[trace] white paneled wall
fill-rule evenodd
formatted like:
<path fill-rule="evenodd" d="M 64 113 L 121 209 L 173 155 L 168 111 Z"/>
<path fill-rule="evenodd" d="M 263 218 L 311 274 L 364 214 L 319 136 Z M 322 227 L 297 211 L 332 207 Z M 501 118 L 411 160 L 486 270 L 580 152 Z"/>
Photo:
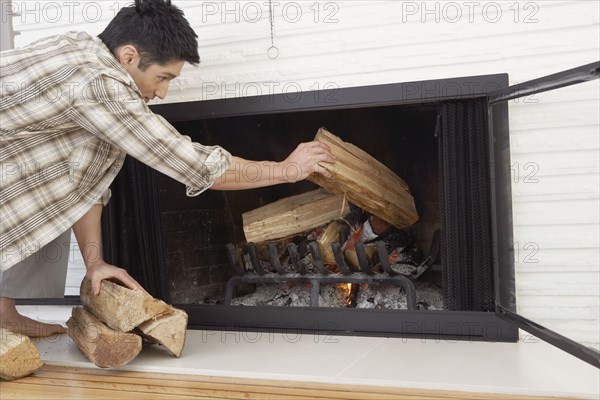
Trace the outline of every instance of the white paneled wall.
<path fill-rule="evenodd" d="M 600 137 L 599 133 L 600 83 L 596 81 L 537 95 L 530 104 L 520 104 L 512 106 L 511 126 L 513 171 L 519 171 L 513 178 L 513 197 L 516 258 L 517 288 L 519 312 L 559 332 L 599 349 L 600 259 L 599 252 L 600 210 L 599 191 Z"/>
<path fill-rule="evenodd" d="M 199 36 L 202 62 L 199 68 L 186 67 L 182 77 L 174 83 L 166 101 L 174 102 L 250 96 L 311 90 L 508 72 L 512 85 L 600 59 L 600 2 L 594 0 L 572 1 L 303 1 L 272 1 L 274 42 L 280 54 L 275 60 L 268 57 L 271 35 L 268 0 L 248 1 L 209 1 L 181 0 L 176 2 L 185 12 Z M 523 314 L 568 336 L 594 347 L 599 348 L 600 207 L 599 176 L 599 86 L 598 81 L 510 103 L 514 214 L 518 306 Z M 13 1 L 13 7 L 22 14 L 14 18 L 15 29 L 22 33 L 15 40 L 17 47 L 40 37 L 70 30 L 85 30 L 93 34 L 99 33 L 125 1 L 75 1 L 71 2 Z"/>

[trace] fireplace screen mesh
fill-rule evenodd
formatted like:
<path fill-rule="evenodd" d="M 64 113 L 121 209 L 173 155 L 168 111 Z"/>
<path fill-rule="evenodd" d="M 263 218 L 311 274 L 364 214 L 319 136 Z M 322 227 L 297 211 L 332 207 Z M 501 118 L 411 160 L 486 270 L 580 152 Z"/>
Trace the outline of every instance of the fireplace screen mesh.
<path fill-rule="evenodd" d="M 445 302 L 447 309 L 465 311 L 492 311 L 494 307 L 494 293 L 490 212 L 489 205 L 489 170 L 487 134 L 487 103 L 484 98 L 475 100 L 447 102 L 441 105 L 441 118 L 439 155 L 441 168 L 440 190 L 443 200 L 440 204 L 443 221 L 442 243 L 441 248 L 443 264 Z"/>

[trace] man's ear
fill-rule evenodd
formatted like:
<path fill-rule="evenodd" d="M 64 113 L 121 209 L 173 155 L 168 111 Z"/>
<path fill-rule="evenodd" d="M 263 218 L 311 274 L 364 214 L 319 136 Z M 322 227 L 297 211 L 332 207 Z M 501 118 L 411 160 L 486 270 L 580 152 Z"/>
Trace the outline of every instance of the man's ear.
<path fill-rule="evenodd" d="M 127 68 L 136 65 L 139 60 L 140 56 L 138 51 L 135 46 L 128 44 L 119 47 L 116 51 L 116 57 L 120 64 Z"/>

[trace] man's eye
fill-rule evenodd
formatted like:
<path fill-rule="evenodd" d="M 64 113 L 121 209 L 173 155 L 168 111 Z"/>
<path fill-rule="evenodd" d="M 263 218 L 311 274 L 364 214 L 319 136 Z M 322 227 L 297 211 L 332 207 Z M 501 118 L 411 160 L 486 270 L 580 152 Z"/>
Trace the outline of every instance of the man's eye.
<path fill-rule="evenodd" d="M 164 77 L 159 77 L 159 82 L 162 82 L 166 80 L 166 78 Z"/>

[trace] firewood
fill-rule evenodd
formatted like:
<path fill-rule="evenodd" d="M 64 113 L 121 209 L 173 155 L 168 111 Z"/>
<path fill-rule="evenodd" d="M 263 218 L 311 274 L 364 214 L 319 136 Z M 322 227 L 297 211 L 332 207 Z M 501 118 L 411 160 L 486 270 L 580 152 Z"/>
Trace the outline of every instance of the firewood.
<path fill-rule="evenodd" d="M 342 232 L 349 227 L 345 222 L 335 221 L 327 226 L 321 235 L 317 240 L 322 261 L 326 265 L 335 265 L 336 261 L 331 244 L 339 241 L 341 232 Z"/>
<path fill-rule="evenodd" d="M 349 206 L 343 195 L 336 195 L 322 189 L 321 189 L 282 199 L 275 202 L 243 214 L 243 228 L 247 242 L 259 243 L 267 241 L 289 237 L 309 230 L 339 218 L 349 212 Z"/>
<path fill-rule="evenodd" d="M 40 369 L 43 365 L 38 350 L 28 337 L 24 335 L 12 332 L 7 329 L 0 327 L 0 378 L 6 380 L 14 380 L 28 375 Z"/>
<path fill-rule="evenodd" d="M 344 250 L 344 255 L 346 262 L 356 270 L 360 270 L 360 264 L 358 260 L 358 256 L 355 247 L 351 247 Z M 365 251 L 365 255 L 367 256 L 367 260 L 371 263 L 375 254 L 377 254 L 377 250 L 375 245 L 368 245 L 364 247 Z"/>
<path fill-rule="evenodd" d="M 152 342 L 160 344 L 170 351 L 176 357 L 180 357 L 185 343 L 188 315 L 183 310 L 171 308 L 171 314 L 160 316 L 145 322 L 141 324 L 138 328 L 144 338 Z"/>
<path fill-rule="evenodd" d="M 140 352 L 142 347 L 142 338 L 138 335 L 131 333 L 121 332 L 110 328 L 103 323 L 93 315 L 81 307 L 74 307 L 72 311 L 72 316 L 67 322 L 67 332 L 77 346 L 86 357 L 97 366 L 102 368 L 106 368 L 125 365 L 135 358 Z"/>
<path fill-rule="evenodd" d="M 116 330 L 124 332 L 129 332 L 142 323 L 158 316 L 171 312 L 170 306 L 162 301 L 140 291 L 132 290 L 104 279 L 101 283 L 100 295 L 93 295 L 91 282 L 85 277 L 80 288 L 80 297 L 84 308 L 90 312 L 109 327 Z"/>
<path fill-rule="evenodd" d="M 345 194 L 350 202 L 375 215 L 400 229 L 407 228 L 418 221 L 418 216 L 415 204 L 408 185 L 399 177 L 385 166 L 361 149 L 349 143 L 345 142 L 322 127 L 316 135 L 315 140 L 327 144 L 336 158 L 335 164 L 320 163 L 319 167 L 329 172 L 332 176 L 328 178 L 319 173 L 313 173 L 307 179 L 334 193 Z"/>
<path fill-rule="evenodd" d="M 358 255 L 356 249 L 356 244 L 360 242 L 370 241 L 375 235 L 370 224 L 371 218 L 367 221 L 349 237 L 344 246 L 344 255 L 347 262 L 355 269 L 360 269 L 360 263 L 358 259 Z M 365 254 L 369 263 L 373 261 L 373 257 L 377 252 L 376 245 L 373 243 L 369 243 L 364 246 Z"/>

